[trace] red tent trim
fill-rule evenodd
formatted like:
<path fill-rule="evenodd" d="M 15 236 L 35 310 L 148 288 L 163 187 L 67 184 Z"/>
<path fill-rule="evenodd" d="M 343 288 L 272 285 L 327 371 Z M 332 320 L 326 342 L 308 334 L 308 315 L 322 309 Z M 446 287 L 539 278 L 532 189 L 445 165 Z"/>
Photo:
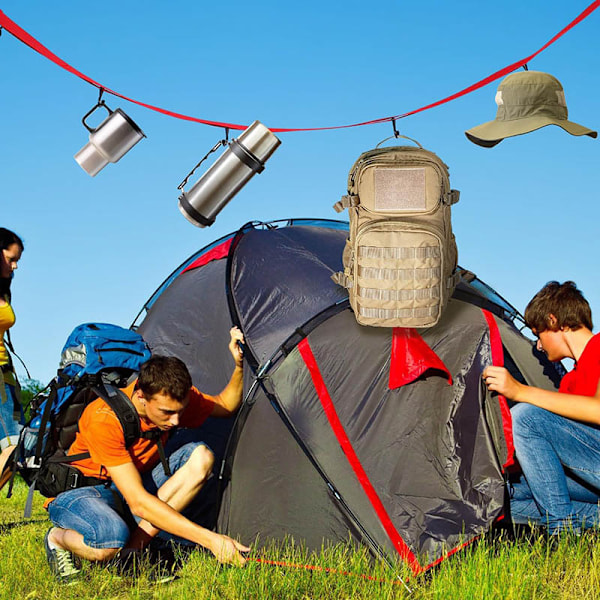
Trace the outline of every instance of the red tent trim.
<path fill-rule="evenodd" d="M 322 405 L 331 427 L 340 445 L 389 538 L 402 559 L 407 562 L 414 574 L 420 573 L 423 569 L 410 549 L 404 541 L 395 527 L 381 500 L 369 479 L 347 435 L 336 411 L 307 338 L 305 338 L 298 346 L 299 351 L 311 376 L 317 395 Z"/>
<path fill-rule="evenodd" d="M 208 251 L 200 256 L 192 263 L 185 268 L 182 272 L 198 268 L 212 261 L 227 257 L 233 238 L 231 238 Z"/>
<path fill-rule="evenodd" d="M 507 446 L 507 460 L 503 466 L 503 470 L 516 465 L 514 454 L 514 445 L 512 431 L 512 419 L 509 407 L 505 397 L 499 394 L 497 395 L 502 418 L 503 430 Z M 494 366 L 504 366 L 504 352 L 501 337 L 498 326 L 493 315 L 489 311 L 482 309 L 489 331 L 492 360 Z"/>

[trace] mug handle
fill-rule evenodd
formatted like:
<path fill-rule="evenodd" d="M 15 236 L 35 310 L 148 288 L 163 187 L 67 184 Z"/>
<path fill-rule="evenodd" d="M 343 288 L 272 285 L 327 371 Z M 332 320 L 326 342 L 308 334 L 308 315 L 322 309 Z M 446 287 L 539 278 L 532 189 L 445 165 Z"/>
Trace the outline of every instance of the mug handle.
<path fill-rule="evenodd" d="M 90 133 L 94 133 L 98 128 L 93 128 L 89 126 L 86 122 L 86 120 L 96 109 L 100 107 L 104 108 L 108 111 L 109 117 L 113 111 L 107 106 L 103 100 L 96 105 L 87 113 L 86 113 L 82 119 L 82 122 L 84 126 Z"/>

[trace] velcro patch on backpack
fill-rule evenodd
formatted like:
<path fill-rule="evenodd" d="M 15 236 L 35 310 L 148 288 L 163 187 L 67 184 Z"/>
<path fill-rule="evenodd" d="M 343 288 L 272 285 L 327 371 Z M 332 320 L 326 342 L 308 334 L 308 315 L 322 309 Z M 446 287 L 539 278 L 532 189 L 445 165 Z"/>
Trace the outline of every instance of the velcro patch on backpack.
<path fill-rule="evenodd" d="M 392 211 L 423 211 L 427 210 L 425 168 L 411 168 L 403 169 L 387 168 L 385 169 L 375 169 L 374 176 L 374 210 L 383 212 Z"/>

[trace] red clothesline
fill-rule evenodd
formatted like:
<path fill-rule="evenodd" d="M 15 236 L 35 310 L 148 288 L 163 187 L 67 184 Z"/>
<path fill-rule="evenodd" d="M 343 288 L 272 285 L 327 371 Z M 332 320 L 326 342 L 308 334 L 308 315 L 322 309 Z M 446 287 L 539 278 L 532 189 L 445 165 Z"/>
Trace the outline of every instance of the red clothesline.
<path fill-rule="evenodd" d="M 444 98 L 411 111 L 397 115 L 350 124 L 333 126 L 306 128 L 269 128 L 276 133 L 308 131 L 321 131 L 348 128 L 394 121 L 444 104 L 476 90 L 500 78 L 525 65 L 588 16 L 600 6 L 600 0 L 595 0 L 571 22 L 534 53 L 499 70 L 462 90 Z M 182 114 L 130 98 L 97 82 L 73 67 L 57 56 L 9 18 L 0 9 L 0 25 L 19 40 L 64 69 L 79 77 L 86 82 L 107 93 L 144 107 L 169 116 L 211 126 L 239 130 L 246 129 L 246 125 L 207 120 Z"/>

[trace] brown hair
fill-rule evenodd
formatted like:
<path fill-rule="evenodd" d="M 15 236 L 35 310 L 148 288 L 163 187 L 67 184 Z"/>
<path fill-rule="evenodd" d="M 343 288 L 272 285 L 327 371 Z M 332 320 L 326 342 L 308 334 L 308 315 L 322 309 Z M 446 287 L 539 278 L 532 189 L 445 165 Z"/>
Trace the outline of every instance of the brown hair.
<path fill-rule="evenodd" d="M 155 355 L 142 365 L 136 385 L 136 389 L 140 389 L 146 398 L 161 393 L 166 394 L 179 401 L 184 401 L 192 386 L 192 380 L 186 365 L 177 357 L 169 356 Z"/>
<path fill-rule="evenodd" d="M 589 304 L 574 282 L 568 281 L 561 284 L 557 281 L 550 281 L 536 294 L 526 307 L 525 314 L 525 320 L 527 324 L 536 334 L 548 330 L 557 331 L 564 327 L 575 330 L 585 327 L 591 330 L 593 329 L 591 310 Z M 556 316 L 556 323 L 550 323 L 550 315 Z"/>

